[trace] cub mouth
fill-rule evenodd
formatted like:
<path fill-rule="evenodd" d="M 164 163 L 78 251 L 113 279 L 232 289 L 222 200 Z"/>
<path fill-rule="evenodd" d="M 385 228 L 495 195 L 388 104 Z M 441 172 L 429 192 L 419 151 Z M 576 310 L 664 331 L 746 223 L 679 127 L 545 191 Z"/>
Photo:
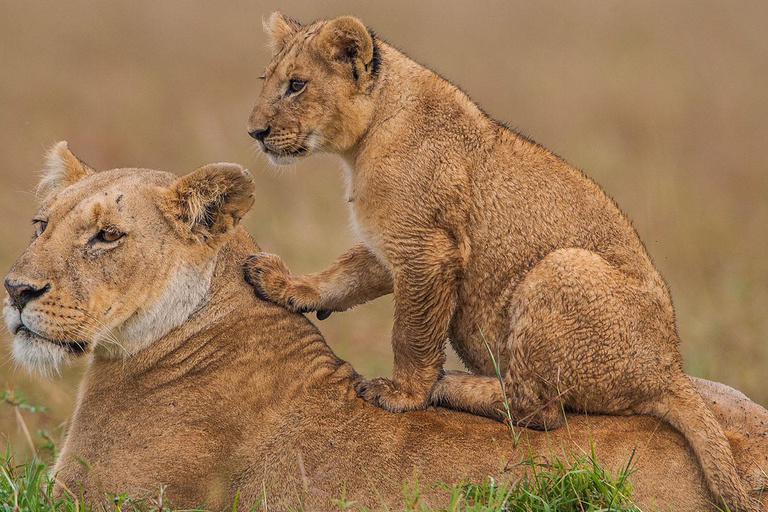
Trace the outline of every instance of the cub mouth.
<path fill-rule="evenodd" d="M 282 166 L 293 165 L 296 161 L 305 157 L 312 151 L 310 148 L 303 147 L 293 151 L 276 151 L 265 149 L 265 152 L 273 165 Z"/>
<path fill-rule="evenodd" d="M 37 340 L 47 342 L 61 347 L 68 351 L 71 354 L 76 355 L 80 355 L 84 353 L 88 345 L 86 342 L 78 341 L 66 341 L 54 340 L 43 336 L 31 330 L 22 324 L 15 329 L 14 334 L 15 336 L 24 338 L 27 340 Z"/>
<path fill-rule="evenodd" d="M 261 148 L 268 156 L 273 163 L 278 165 L 291 163 L 297 159 L 309 155 L 316 148 L 318 141 L 318 136 L 313 132 L 304 135 L 300 135 L 290 141 L 280 140 L 272 140 L 268 139 L 258 141 Z"/>
<path fill-rule="evenodd" d="M 276 150 L 268 147 L 264 144 L 264 151 L 269 155 L 278 158 L 294 158 L 299 157 L 305 155 L 310 152 L 310 148 L 304 146 L 300 146 L 294 150 Z"/>

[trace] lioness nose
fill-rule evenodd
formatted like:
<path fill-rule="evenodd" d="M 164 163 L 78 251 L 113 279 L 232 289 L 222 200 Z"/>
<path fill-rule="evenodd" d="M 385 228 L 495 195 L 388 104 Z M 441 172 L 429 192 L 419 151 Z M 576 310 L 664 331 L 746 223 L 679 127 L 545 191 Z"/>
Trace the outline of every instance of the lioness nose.
<path fill-rule="evenodd" d="M 257 140 L 262 141 L 267 137 L 270 131 L 270 127 L 268 126 L 265 128 L 259 128 L 252 130 L 248 132 L 251 137 Z"/>
<path fill-rule="evenodd" d="M 41 296 L 50 289 L 49 283 L 41 287 L 25 283 L 16 282 L 7 277 L 3 283 L 14 306 L 21 311 L 28 302 Z"/>

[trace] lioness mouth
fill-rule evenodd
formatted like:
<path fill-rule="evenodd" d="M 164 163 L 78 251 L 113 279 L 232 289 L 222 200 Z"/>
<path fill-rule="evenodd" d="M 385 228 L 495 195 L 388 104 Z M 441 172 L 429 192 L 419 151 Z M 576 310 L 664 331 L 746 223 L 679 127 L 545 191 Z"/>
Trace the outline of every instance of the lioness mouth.
<path fill-rule="evenodd" d="M 31 330 L 27 326 L 21 325 L 15 330 L 14 335 L 23 334 L 29 337 L 39 338 L 40 339 L 53 344 L 58 345 L 64 348 L 70 353 L 76 355 L 84 353 L 87 346 L 87 342 L 73 341 L 62 341 L 49 339 Z"/>

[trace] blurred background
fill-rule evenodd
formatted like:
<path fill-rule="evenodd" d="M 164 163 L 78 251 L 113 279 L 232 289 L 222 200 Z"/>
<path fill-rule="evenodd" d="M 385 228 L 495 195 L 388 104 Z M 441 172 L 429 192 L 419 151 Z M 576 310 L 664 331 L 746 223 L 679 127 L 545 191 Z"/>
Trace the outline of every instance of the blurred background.
<path fill-rule="evenodd" d="M 357 15 L 381 36 L 456 83 L 494 117 L 527 134 L 597 180 L 631 218 L 670 288 L 676 305 L 686 371 L 736 387 L 761 404 L 768 406 L 768 41 L 768 3 L 689 0 L 625 2 L 420 1 L 392 0 L 387 2 L 295 1 L 161 2 L 142 0 L 129 2 L 0 2 L 0 267 L 3 275 L 28 244 L 36 201 L 33 193 L 46 149 L 58 140 L 67 139 L 73 152 L 96 169 L 147 167 L 183 174 L 211 161 L 234 161 L 252 169 L 258 185 L 256 205 L 244 223 L 264 250 L 280 254 L 295 274 L 323 268 L 355 242 L 348 224 L 339 160 L 331 156 L 315 156 L 287 170 L 274 170 L 246 135 L 246 121 L 262 84 L 257 78 L 270 59 L 260 22 L 276 8 L 303 22 L 344 14 Z M 392 299 L 387 297 L 318 323 L 332 348 L 367 376 L 390 374 Z M 29 375 L 9 358 L 10 335 L 0 327 L 0 389 L 14 389 L 48 410 L 25 417 L 29 429 L 46 428 L 56 440 L 74 405 L 82 365 L 67 368 L 53 380 Z M 13 408 L 0 405 L 0 428 L 20 451 L 26 450 Z M 451 367 L 461 367 L 452 355 Z"/>

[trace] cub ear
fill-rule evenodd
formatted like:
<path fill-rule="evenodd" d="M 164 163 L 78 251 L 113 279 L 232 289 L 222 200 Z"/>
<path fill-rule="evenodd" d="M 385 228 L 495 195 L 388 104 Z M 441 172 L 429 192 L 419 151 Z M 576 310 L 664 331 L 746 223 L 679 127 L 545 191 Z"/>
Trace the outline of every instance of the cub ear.
<path fill-rule="evenodd" d="M 41 174 L 41 178 L 37 188 L 38 194 L 45 202 L 65 188 L 90 175 L 96 172 L 86 164 L 77 158 L 68 148 L 68 143 L 65 141 L 60 141 L 51 148 L 47 153 L 45 166 Z"/>
<path fill-rule="evenodd" d="M 329 21 L 322 29 L 318 37 L 321 50 L 331 59 L 352 64 L 352 69 L 355 80 L 369 71 L 374 57 L 374 43 L 372 35 L 360 20 L 351 16 L 342 16 Z"/>
<path fill-rule="evenodd" d="M 252 176 L 249 171 L 236 164 L 228 163 L 218 163 L 207 165 L 177 179 L 165 192 L 165 211 L 177 225 L 182 234 L 191 235 L 212 246 L 220 246 L 225 240 L 227 234 L 231 233 L 253 204 L 255 187 Z"/>
<path fill-rule="evenodd" d="M 281 11 L 276 11 L 271 14 L 269 18 L 263 21 L 263 29 L 270 39 L 269 45 L 275 55 L 282 49 L 289 39 L 301 29 L 302 25 L 297 21 L 285 15 Z"/>

